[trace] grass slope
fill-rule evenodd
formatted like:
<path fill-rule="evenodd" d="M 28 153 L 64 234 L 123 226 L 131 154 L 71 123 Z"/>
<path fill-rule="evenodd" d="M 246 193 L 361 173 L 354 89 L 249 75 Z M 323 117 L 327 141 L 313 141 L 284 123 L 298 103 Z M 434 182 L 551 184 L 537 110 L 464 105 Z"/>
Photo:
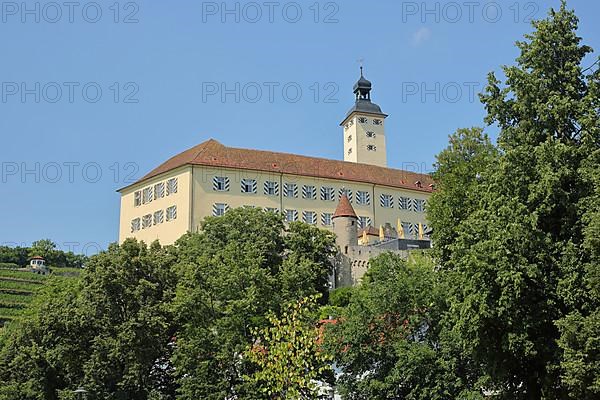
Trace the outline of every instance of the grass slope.
<path fill-rule="evenodd" d="M 11 321 L 19 318 L 26 310 L 37 292 L 45 283 L 48 279 L 50 275 L 42 275 L 23 270 L 18 269 L 0 268 L 0 327 Z M 52 274 L 69 279 L 75 279 L 79 277 L 80 270 L 73 268 L 51 268 Z"/>

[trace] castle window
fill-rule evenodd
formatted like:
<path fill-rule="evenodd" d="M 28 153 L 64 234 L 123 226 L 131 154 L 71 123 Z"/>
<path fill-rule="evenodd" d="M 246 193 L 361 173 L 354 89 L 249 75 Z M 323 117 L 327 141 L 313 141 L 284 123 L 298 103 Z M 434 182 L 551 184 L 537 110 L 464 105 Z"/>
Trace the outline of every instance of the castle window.
<path fill-rule="evenodd" d="M 167 196 L 177 193 L 178 189 L 178 178 L 172 178 L 168 180 L 167 181 L 167 188 L 166 192 Z"/>
<path fill-rule="evenodd" d="M 275 196 L 279 194 L 279 189 L 278 182 L 272 181 L 265 181 L 264 186 L 264 194 L 269 195 L 273 195 Z"/>
<path fill-rule="evenodd" d="M 160 224 L 163 223 L 164 219 L 164 212 L 163 210 L 159 210 L 154 213 L 154 225 Z"/>
<path fill-rule="evenodd" d="M 393 196 L 389 194 L 381 194 L 380 197 L 380 203 L 381 207 L 386 208 L 393 208 Z"/>
<path fill-rule="evenodd" d="M 352 139 L 352 135 L 350 135 L 347 137 L 347 141 L 350 142 Z"/>
<path fill-rule="evenodd" d="M 213 205 L 213 216 L 218 217 L 223 215 L 227 212 L 228 208 L 228 204 L 222 203 L 216 203 L 214 204 Z"/>
<path fill-rule="evenodd" d="M 366 191 L 357 191 L 357 204 L 362 205 L 369 205 L 370 203 L 370 193 Z"/>
<path fill-rule="evenodd" d="M 367 137 L 371 138 L 375 138 L 376 136 L 375 132 L 371 131 L 367 131 L 366 134 Z"/>
<path fill-rule="evenodd" d="M 418 236 L 418 224 L 416 223 L 410 223 L 409 226 L 409 231 L 411 236 L 415 238 L 419 237 Z"/>
<path fill-rule="evenodd" d="M 164 182 L 160 182 L 160 183 L 154 185 L 154 199 L 156 199 L 163 198 L 165 195 L 165 184 Z"/>
<path fill-rule="evenodd" d="M 148 188 L 144 188 L 142 194 L 142 203 L 145 204 L 150 203 L 153 199 L 153 188 L 151 187 L 146 187 Z"/>
<path fill-rule="evenodd" d="M 413 233 L 412 225 L 411 223 L 403 222 L 402 225 L 402 230 L 403 228 L 405 238 L 410 238 Z"/>
<path fill-rule="evenodd" d="M 347 152 L 348 155 L 352 154 L 352 148 L 349 148 Z"/>
<path fill-rule="evenodd" d="M 213 179 L 213 190 L 216 191 L 229 191 L 229 179 L 230 178 L 226 177 L 215 176 Z"/>
<path fill-rule="evenodd" d="M 313 225 L 316 224 L 317 220 L 317 216 L 315 212 L 313 211 L 303 211 L 303 220 L 305 223 Z"/>
<path fill-rule="evenodd" d="M 411 204 L 412 202 L 410 198 L 406 197 L 399 197 L 399 208 L 402 210 L 410 210 L 411 208 Z"/>
<path fill-rule="evenodd" d="M 134 206 L 136 207 L 141 205 L 141 191 L 136 191 L 134 194 Z"/>
<path fill-rule="evenodd" d="M 321 187 L 321 200 L 328 201 L 334 201 L 335 199 L 335 192 L 333 187 Z"/>
<path fill-rule="evenodd" d="M 332 214 L 330 213 L 322 213 L 321 216 L 321 222 L 323 226 L 330 226 L 332 223 Z"/>
<path fill-rule="evenodd" d="M 413 202 L 413 211 L 418 212 L 424 212 L 425 210 L 425 200 L 419 199 L 414 199 Z"/>
<path fill-rule="evenodd" d="M 298 217 L 298 211 L 296 210 L 290 209 L 286 209 L 285 212 L 285 218 L 287 223 L 297 221 Z"/>
<path fill-rule="evenodd" d="M 177 217 L 177 206 L 173 205 L 175 206 L 168 207 L 166 210 L 166 221 L 168 221 L 175 220 Z"/>
<path fill-rule="evenodd" d="M 360 216 L 358 220 L 358 224 L 359 228 L 364 229 L 372 225 L 371 218 L 366 216 Z"/>
<path fill-rule="evenodd" d="M 302 191 L 304 200 L 305 199 L 311 199 L 311 200 L 316 198 L 316 187 L 312 185 L 303 185 L 303 189 Z"/>
<path fill-rule="evenodd" d="M 293 198 L 297 198 L 298 196 L 298 188 L 297 184 L 293 183 L 284 183 L 283 192 L 284 196 L 286 197 Z"/>
<path fill-rule="evenodd" d="M 368 121 L 369 120 L 365 117 L 359 117 L 358 120 L 359 123 L 367 123 Z"/>
<path fill-rule="evenodd" d="M 256 193 L 257 191 L 257 181 L 254 179 L 242 179 L 241 182 L 241 192 L 244 193 Z"/>
<path fill-rule="evenodd" d="M 367 150 L 372 151 L 376 151 L 376 146 L 374 145 L 367 145 Z"/>
<path fill-rule="evenodd" d="M 341 199 L 342 195 L 345 194 L 348 198 L 350 202 L 352 202 L 353 196 L 353 195 L 351 190 L 344 187 L 343 187 L 339 189 L 338 194 L 338 200 Z"/>
<path fill-rule="evenodd" d="M 383 121 L 380 119 L 374 119 L 373 122 L 374 125 L 382 125 Z"/>
<path fill-rule="evenodd" d="M 152 214 L 147 214 L 142 217 L 142 229 L 144 229 L 148 228 L 152 226 Z"/>
<path fill-rule="evenodd" d="M 131 221 L 131 233 L 139 231 L 141 226 L 140 218 L 136 218 Z"/>

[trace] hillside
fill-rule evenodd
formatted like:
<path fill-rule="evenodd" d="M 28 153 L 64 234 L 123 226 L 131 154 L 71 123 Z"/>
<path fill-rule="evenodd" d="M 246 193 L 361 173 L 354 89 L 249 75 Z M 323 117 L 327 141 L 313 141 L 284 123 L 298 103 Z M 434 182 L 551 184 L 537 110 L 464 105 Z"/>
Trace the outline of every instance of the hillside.
<path fill-rule="evenodd" d="M 38 291 L 52 275 L 56 275 L 64 277 L 68 279 L 74 279 L 78 277 L 81 270 L 76 268 L 51 268 L 51 275 L 42 275 L 34 273 L 24 269 L 10 268 L 0 268 L 0 328 L 4 326 L 5 324 L 18 318 L 24 313 Z"/>

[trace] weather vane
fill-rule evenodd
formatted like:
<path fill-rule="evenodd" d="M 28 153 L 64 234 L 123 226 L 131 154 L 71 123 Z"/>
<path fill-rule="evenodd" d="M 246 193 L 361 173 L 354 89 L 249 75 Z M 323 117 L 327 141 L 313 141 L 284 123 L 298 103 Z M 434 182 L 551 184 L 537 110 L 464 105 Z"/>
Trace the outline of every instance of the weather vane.
<path fill-rule="evenodd" d="M 360 58 L 356 60 L 359 64 L 359 65 L 362 69 L 363 65 L 363 64 L 365 60 L 364 58 Z"/>
<path fill-rule="evenodd" d="M 361 73 L 362 76 L 363 68 L 364 58 L 360 58 L 356 60 L 359 64 Z"/>

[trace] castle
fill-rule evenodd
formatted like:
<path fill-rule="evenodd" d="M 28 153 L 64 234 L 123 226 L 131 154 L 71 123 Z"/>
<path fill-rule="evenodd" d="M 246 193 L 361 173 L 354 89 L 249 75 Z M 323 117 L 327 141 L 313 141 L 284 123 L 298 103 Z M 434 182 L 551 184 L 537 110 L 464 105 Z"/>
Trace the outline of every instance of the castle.
<path fill-rule="evenodd" d="M 229 147 L 210 139 L 171 158 L 134 183 L 118 190 L 121 196 L 119 242 L 131 236 L 149 243 L 157 239 L 163 244 L 170 244 L 189 231 L 197 231 L 206 216 L 221 216 L 233 207 L 252 206 L 283 214 L 286 222 L 299 220 L 337 233 L 340 246 L 348 251 L 355 273 L 341 273 L 335 284 L 345 285 L 357 282 L 369 256 L 379 252 L 383 249 L 401 251 L 413 246 L 422 247 L 427 240 L 426 202 L 433 189 L 433 180 L 427 175 L 387 167 L 385 120 L 388 116 L 371 99 L 372 84 L 363 76 L 362 67 L 360 77 L 353 87 L 355 98 L 354 104 L 342 121 L 343 161 L 284 153 Z M 338 225 L 354 223 L 343 234 Z M 380 239 L 368 241 L 379 231 L 383 232 Z"/>

